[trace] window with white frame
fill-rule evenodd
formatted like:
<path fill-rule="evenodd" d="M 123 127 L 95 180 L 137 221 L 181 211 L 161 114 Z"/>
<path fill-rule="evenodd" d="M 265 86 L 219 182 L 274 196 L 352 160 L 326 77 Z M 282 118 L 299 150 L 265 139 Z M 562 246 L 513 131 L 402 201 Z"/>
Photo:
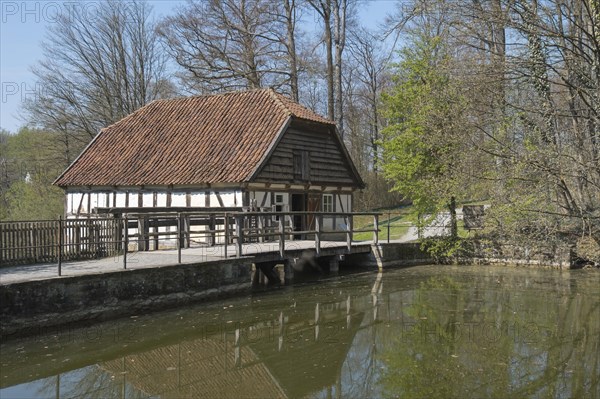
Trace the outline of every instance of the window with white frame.
<path fill-rule="evenodd" d="M 323 194 L 323 198 L 322 211 L 326 213 L 331 213 L 334 211 L 333 208 L 333 195 L 331 194 Z"/>

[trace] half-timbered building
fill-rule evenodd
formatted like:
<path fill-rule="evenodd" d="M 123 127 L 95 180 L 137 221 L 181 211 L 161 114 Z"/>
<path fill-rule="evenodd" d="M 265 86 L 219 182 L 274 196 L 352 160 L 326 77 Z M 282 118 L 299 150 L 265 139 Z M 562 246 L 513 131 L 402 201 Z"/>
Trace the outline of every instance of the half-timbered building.
<path fill-rule="evenodd" d="M 88 217 L 99 209 L 116 208 L 190 209 L 223 208 L 267 209 L 271 211 L 351 212 L 353 192 L 364 185 L 342 141 L 334 123 L 271 89 L 249 91 L 154 101 L 114 124 L 103 129 L 54 183 L 66 191 L 65 209 L 66 217 Z M 324 219 L 324 228 L 337 230 L 334 218 Z M 295 220 L 298 229 L 306 220 Z"/>

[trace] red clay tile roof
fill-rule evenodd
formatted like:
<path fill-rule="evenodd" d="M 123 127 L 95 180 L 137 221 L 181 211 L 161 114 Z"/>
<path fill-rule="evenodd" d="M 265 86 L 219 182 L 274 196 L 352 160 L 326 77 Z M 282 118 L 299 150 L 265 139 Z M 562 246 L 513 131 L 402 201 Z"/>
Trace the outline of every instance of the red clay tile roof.
<path fill-rule="evenodd" d="M 258 164 L 290 117 L 331 125 L 332 122 L 270 89 L 262 89 L 243 92 L 154 101 L 114 124 L 103 129 L 83 152 L 54 183 L 60 186 L 96 186 L 187 185 L 210 183 L 236 183 L 248 181 Z"/>

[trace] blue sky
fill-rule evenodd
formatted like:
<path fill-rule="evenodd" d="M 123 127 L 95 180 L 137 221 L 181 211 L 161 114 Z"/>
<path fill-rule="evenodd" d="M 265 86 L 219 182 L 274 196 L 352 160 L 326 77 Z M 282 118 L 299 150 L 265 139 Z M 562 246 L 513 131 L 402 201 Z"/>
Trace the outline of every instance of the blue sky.
<path fill-rule="evenodd" d="M 41 43 L 45 37 L 47 29 L 54 19 L 58 12 L 63 12 L 74 4 L 73 0 L 46 1 L 0 0 L 0 80 L 1 84 L 0 113 L 0 128 L 15 133 L 24 123 L 20 116 L 22 102 L 28 98 L 32 98 L 40 88 L 35 81 L 35 77 L 30 70 L 42 57 Z M 395 0 L 371 0 L 362 6 L 359 18 L 361 23 L 371 28 L 375 28 L 384 19 L 386 14 L 392 12 L 395 6 Z M 150 0 L 156 17 L 160 17 L 173 14 L 179 5 L 185 4 L 185 1 L 165 0 Z M 93 1 L 87 2 L 92 10 Z"/>

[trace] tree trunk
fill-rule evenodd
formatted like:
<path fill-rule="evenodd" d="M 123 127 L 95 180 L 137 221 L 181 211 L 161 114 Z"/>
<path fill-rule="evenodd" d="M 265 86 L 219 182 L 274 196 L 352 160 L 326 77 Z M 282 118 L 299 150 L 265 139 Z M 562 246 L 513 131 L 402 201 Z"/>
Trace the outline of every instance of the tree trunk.
<path fill-rule="evenodd" d="M 295 15 L 296 9 L 295 0 L 284 0 L 285 16 L 287 31 L 287 48 L 289 68 L 291 94 L 294 101 L 298 102 L 299 100 L 298 78 L 297 57 L 295 39 Z"/>
<path fill-rule="evenodd" d="M 456 207 L 456 199 L 453 195 L 450 199 L 449 205 L 448 206 L 450 213 L 451 220 L 450 221 L 450 236 L 453 238 L 457 238 L 458 236 L 457 218 Z"/>
<path fill-rule="evenodd" d="M 335 120 L 334 97 L 334 77 L 333 54 L 332 32 L 331 17 L 332 5 L 331 0 L 308 0 L 309 3 L 313 8 L 322 18 L 324 26 L 324 39 L 326 50 L 326 69 L 327 91 L 327 115 L 330 120 Z"/>
<path fill-rule="evenodd" d="M 334 73 L 332 47 L 332 36 L 330 0 L 327 0 L 327 10 L 324 9 L 323 17 L 325 33 L 326 56 L 327 70 L 326 68 L 327 86 L 328 97 L 327 104 L 328 119 L 335 120 L 334 99 Z"/>
<path fill-rule="evenodd" d="M 347 0 L 334 0 L 333 4 L 334 12 L 334 29 L 335 35 L 334 39 L 335 45 L 335 65 L 334 69 L 335 79 L 335 120 L 342 138 L 344 137 L 343 99 L 342 78 L 342 57 L 345 45 L 346 27 L 346 18 Z"/>

